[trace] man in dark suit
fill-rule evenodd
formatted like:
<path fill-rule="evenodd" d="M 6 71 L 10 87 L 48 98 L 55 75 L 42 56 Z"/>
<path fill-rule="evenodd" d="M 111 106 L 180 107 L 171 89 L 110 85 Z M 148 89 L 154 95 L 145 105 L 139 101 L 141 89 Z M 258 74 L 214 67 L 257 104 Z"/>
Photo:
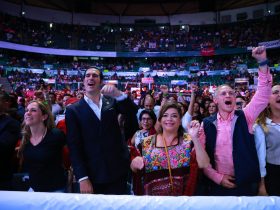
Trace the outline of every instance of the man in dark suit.
<path fill-rule="evenodd" d="M 132 116 L 136 116 L 137 108 L 133 102 L 123 93 L 114 86 L 110 85 L 106 85 L 101 89 L 103 77 L 102 72 L 93 67 L 88 69 L 85 73 L 84 81 L 85 95 L 80 101 L 66 108 L 66 115 L 67 137 L 70 154 L 75 176 L 79 181 L 81 193 L 112 194 L 126 194 L 126 180 L 129 168 L 129 156 L 127 144 L 122 137 L 118 121 L 118 114 L 122 114 Z"/>
<path fill-rule="evenodd" d="M 12 178 L 14 167 L 12 163 L 13 156 L 15 153 L 15 148 L 16 144 L 20 137 L 20 123 L 16 120 L 11 117 L 7 114 L 9 97 L 6 93 L 0 91 L 0 172 L 1 170 L 0 177 L 0 190 L 12 190 Z"/>

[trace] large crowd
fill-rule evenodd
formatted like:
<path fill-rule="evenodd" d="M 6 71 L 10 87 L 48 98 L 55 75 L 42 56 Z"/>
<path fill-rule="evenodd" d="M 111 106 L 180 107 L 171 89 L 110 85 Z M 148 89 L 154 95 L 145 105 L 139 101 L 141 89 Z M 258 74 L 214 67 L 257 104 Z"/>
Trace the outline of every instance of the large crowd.
<path fill-rule="evenodd" d="M 224 48 L 235 48 L 253 46 L 257 46 L 259 42 L 275 40 L 279 38 L 280 32 L 278 28 L 279 19 L 279 15 L 269 16 L 259 20 L 250 20 L 234 23 L 227 24 L 207 25 L 172 26 L 168 25 L 146 27 L 140 26 L 115 25 L 105 26 L 89 26 L 51 23 L 37 21 L 20 17 L 15 17 L 4 14 L 0 14 L 0 39 L 5 41 L 43 47 L 70 49 L 88 50 L 97 51 L 130 51 L 143 52 L 176 51 L 186 51 L 199 50 L 207 48 L 219 49 Z"/>
<path fill-rule="evenodd" d="M 88 67 L 80 78 L 69 78 L 59 75 L 55 80 L 74 79 L 84 84 L 82 88 L 74 90 L 67 89 L 59 90 L 53 89 L 43 83 L 40 75 L 29 72 L 23 73 L 16 71 L 8 76 L 11 82 L 18 84 L 37 84 L 32 88 L 21 87 L 10 93 L 1 90 L 0 99 L 0 144 L 0 170 L 0 190 L 25 190 L 39 192 L 72 192 L 106 194 L 165 195 L 225 195 L 238 196 L 261 195 L 280 195 L 278 178 L 279 170 L 279 146 L 277 142 L 279 134 L 280 92 L 280 85 L 272 85 L 274 75 L 270 73 L 266 52 L 262 46 L 253 49 L 252 55 L 258 64 L 258 85 L 256 89 L 249 89 L 245 86 L 233 88 L 227 84 L 216 86 L 211 92 L 209 87 L 193 85 L 188 95 L 179 87 L 175 86 L 172 90 L 166 85 L 141 86 L 139 93 L 127 86 L 121 91 L 113 85 L 102 85 L 104 78 L 102 71 L 95 67 Z M 24 183 L 15 182 L 15 177 L 23 175 L 30 178 Z M 222 82 L 232 83 L 234 75 L 227 75 Z M 194 79 L 200 80 L 204 75 L 197 75 Z"/>

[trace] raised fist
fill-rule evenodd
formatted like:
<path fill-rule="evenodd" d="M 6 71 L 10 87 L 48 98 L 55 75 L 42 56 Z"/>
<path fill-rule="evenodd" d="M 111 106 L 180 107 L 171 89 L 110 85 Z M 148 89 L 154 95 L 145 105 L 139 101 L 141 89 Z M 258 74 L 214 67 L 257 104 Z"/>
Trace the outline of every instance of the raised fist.
<path fill-rule="evenodd" d="M 117 97 L 121 95 L 121 91 L 120 91 L 113 85 L 106 85 L 101 89 L 101 93 L 106 96 L 115 97 Z"/>
<path fill-rule="evenodd" d="M 254 57 L 257 61 L 259 63 L 264 61 L 267 60 L 266 49 L 264 46 L 258 46 L 260 47 L 256 47 L 252 49 L 252 57 Z"/>

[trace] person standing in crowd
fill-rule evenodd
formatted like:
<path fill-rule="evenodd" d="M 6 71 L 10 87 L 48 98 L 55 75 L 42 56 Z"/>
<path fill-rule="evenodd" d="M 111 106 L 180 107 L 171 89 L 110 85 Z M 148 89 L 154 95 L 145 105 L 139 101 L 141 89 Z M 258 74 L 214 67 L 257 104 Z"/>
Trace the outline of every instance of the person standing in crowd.
<path fill-rule="evenodd" d="M 17 110 L 17 114 L 20 116 L 21 120 L 21 122 L 23 121 L 25 112 L 25 98 L 21 96 L 18 96 L 17 101 L 18 106 Z"/>
<path fill-rule="evenodd" d="M 255 144 L 253 132 L 253 124 L 260 113 L 267 105 L 271 91 L 272 77 L 269 71 L 267 64 L 268 63 L 265 48 L 261 46 L 253 49 L 252 54 L 259 64 L 259 77 L 258 90 L 248 105 L 243 110 L 235 111 L 236 99 L 234 90 L 227 85 L 221 85 L 215 90 L 214 101 L 218 107 L 218 113 L 203 120 L 203 125 L 201 131 L 201 141 L 205 144 L 207 152 L 210 158 L 211 164 L 208 168 L 204 169 L 204 172 L 209 179 L 209 194 L 221 196 L 235 196 L 256 195 L 257 189 L 257 184 L 260 180 L 259 164 Z"/>
<path fill-rule="evenodd" d="M 280 184 L 279 180 L 280 174 L 280 146 L 279 142 L 280 130 L 280 85 L 275 85 L 272 89 L 272 93 L 269 101 L 269 105 L 260 115 L 256 122 L 257 124 L 255 127 L 255 138 L 258 154 L 260 166 L 261 180 L 259 187 L 259 191 L 258 195 L 280 196 Z"/>
<path fill-rule="evenodd" d="M 209 158 L 199 141 L 198 137 L 198 133 L 200 125 L 198 121 L 192 121 L 188 127 L 188 133 L 183 133 L 183 129 L 181 125 L 182 114 L 180 108 L 176 103 L 168 102 L 161 107 L 158 122 L 159 120 L 161 128 L 158 134 L 146 137 L 141 145 L 141 156 L 137 156 L 131 161 L 131 170 L 136 173 L 139 171 L 143 170 L 144 174 L 144 195 L 173 195 L 177 196 L 184 195 L 192 195 L 194 191 L 194 187 L 192 185 L 197 176 L 197 167 L 191 167 L 191 163 L 196 162 L 201 169 L 209 165 Z M 141 192 L 136 192 L 136 194 L 141 194 Z"/>
<path fill-rule="evenodd" d="M 138 105 L 139 104 L 139 100 L 137 95 L 137 91 L 135 90 L 134 89 L 131 93 L 131 97 L 130 95 L 132 101 L 136 104 Z"/>
<path fill-rule="evenodd" d="M 156 116 L 158 116 L 160 108 L 160 106 L 156 105 L 155 106 L 155 101 L 153 97 L 151 95 L 147 94 L 146 94 L 144 98 L 144 108 L 140 108 L 137 113 L 137 119 L 139 119 L 140 115 L 140 113 L 144 110 L 149 110 L 154 112 Z"/>
<path fill-rule="evenodd" d="M 154 134 L 156 132 L 154 127 L 156 123 L 157 119 L 156 116 L 153 111 L 149 110 L 143 110 L 140 114 L 139 118 L 141 130 L 136 131 L 136 132 L 132 138 L 131 141 L 131 145 L 135 146 L 135 148 L 138 148 L 138 144 L 139 146 L 143 141 L 144 138 Z"/>
<path fill-rule="evenodd" d="M 185 131 L 186 132 L 187 132 L 187 128 L 190 122 L 192 121 L 193 109 L 196 97 L 196 93 L 198 89 L 199 88 L 195 85 L 192 85 L 190 102 L 188 108 L 187 112 L 183 115 L 182 121 L 182 125 Z"/>
<path fill-rule="evenodd" d="M 41 192 L 65 192 L 67 179 L 64 168 L 63 169 L 62 152 L 63 148 L 66 143 L 66 139 L 64 133 L 55 127 L 52 113 L 51 112 L 47 105 L 40 101 L 34 100 L 29 103 L 25 111 L 22 133 L 22 139 L 19 151 L 19 157 L 23 160 L 23 164 L 29 174 L 30 186 L 30 191 Z"/>
<path fill-rule="evenodd" d="M 246 101 L 245 101 L 244 97 L 240 96 L 237 96 L 236 99 L 236 108 L 234 109 L 239 110 L 240 110 L 244 109 L 246 105 Z"/>
<path fill-rule="evenodd" d="M 194 102 L 193 109 L 192 120 L 199 120 L 197 121 L 202 122 L 203 116 L 201 113 L 201 107 L 200 103 L 196 102 Z"/>
<path fill-rule="evenodd" d="M 66 115 L 67 137 L 71 160 L 76 178 L 79 182 L 81 193 L 112 194 L 126 194 L 127 190 L 127 177 L 129 169 L 129 159 L 128 146 L 122 137 L 120 128 L 118 122 L 118 114 L 136 116 L 137 106 L 127 96 L 112 85 L 106 85 L 101 89 L 103 79 L 103 75 L 101 71 L 94 67 L 90 67 L 85 73 L 84 82 L 85 94 L 83 99 L 76 103 L 66 108 Z"/>
<path fill-rule="evenodd" d="M 40 101 L 48 107 L 49 107 L 50 111 L 52 108 L 51 103 L 49 97 L 49 95 L 47 91 L 48 90 L 42 89 L 35 91 L 33 96 L 33 100 L 38 100 Z"/>
<path fill-rule="evenodd" d="M 52 113 L 54 117 L 55 120 L 56 118 L 56 117 L 62 109 L 62 107 L 57 103 L 56 102 L 56 94 L 52 92 L 50 93 L 49 94 L 50 101 L 52 108 Z"/>
<path fill-rule="evenodd" d="M 139 125 L 141 129 L 141 130 L 136 131 L 134 135 L 131 140 L 132 141 L 128 141 L 128 143 L 130 150 L 130 156 L 132 160 L 135 157 L 140 155 L 139 147 L 140 149 L 142 144 L 145 138 L 156 133 L 155 127 L 156 121 L 157 123 L 157 118 L 153 111 L 149 110 L 144 110 L 140 113 L 139 120 Z M 141 179 L 142 177 L 137 174 L 132 174 L 133 191 L 137 192 L 141 189 L 142 189 L 141 183 Z"/>
<path fill-rule="evenodd" d="M 218 110 L 217 111 L 217 106 L 213 101 L 211 102 L 210 103 L 208 109 L 209 116 L 216 114 Z"/>
<path fill-rule="evenodd" d="M 12 160 L 14 153 L 16 144 L 20 137 L 20 123 L 7 114 L 8 109 L 9 95 L 4 92 L 0 92 L 0 172 L 1 170 L 0 177 L 0 190 L 12 190 L 12 181 L 13 169 Z"/>

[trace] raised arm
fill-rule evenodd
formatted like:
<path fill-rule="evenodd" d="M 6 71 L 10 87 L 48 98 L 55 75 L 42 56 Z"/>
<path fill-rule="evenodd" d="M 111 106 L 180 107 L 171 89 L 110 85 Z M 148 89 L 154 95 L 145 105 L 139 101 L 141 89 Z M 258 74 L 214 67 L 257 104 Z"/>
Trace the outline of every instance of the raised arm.
<path fill-rule="evenodd" d="M 198 164 L 199 168 L 207 168 L 210 164 L 210 160 L 205 150 L 201 144 L 200 140 L 199 142 L 199 137 L 198 135 L 200 127 L 200 123 L 197 121 L 195 120 L 191 122 L 190 123 L 188 126 L 188 132 L 191 137 L 194 144 L 194 148 L 196 153 L 196 157 Z"/>
<path fill-rule="evenodd" d="M 255 94 L 248 105 L 243 109 L 245 114 L 250 133 L 253 133 L 253 125 L 256 119 L 260 113 L 264 110 L 267 105 L 269 101 L 269 97 L 271 94 L 272 81 L 272 77 L 269 70 L 268 65 L 267 57 L 265 48 L 262 45 L 261 47 L 253 48 L 252 52 L 252 56 L 254 57 L 259 64 L 259 70 L 258 85 L 257 90 Z"/>
<path fill-rule="evenodd" d="M 191 95 L 190 104 L 189 104 L 187 112 L 185 113 L 182 119 L 182 126 L 187 133 L 188 126 L 192 119 L 193 109 L 194 104 L 196 95 L 197 88 L 196 86 L 192 86 L 192 90 Z"/>

